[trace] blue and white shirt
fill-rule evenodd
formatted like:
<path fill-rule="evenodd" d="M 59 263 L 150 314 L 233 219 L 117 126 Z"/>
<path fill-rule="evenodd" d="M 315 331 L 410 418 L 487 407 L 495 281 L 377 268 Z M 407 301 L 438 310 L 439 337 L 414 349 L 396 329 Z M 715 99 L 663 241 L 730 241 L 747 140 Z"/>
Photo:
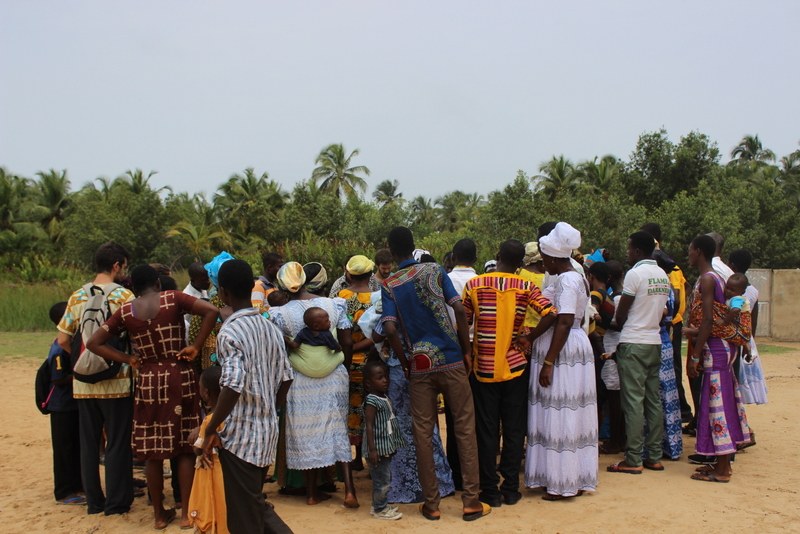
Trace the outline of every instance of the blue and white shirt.
<path fill-rule="evenodd" d="M 276 408 L 276 396 L 282 383 L 294 379 L 281 331 L 266 319 L 253 307 L 234 312 L 223 324 L 217 337 L 217 352 L 222 371 L 220 387 L 227 387 L 239 393 L 240 397 L 233 410 L 224 422 L 224 429 L 219 433 L 223 448 L 245 461 L 262 468 L 275 462 L 278 436 L 278 416 Z"/>

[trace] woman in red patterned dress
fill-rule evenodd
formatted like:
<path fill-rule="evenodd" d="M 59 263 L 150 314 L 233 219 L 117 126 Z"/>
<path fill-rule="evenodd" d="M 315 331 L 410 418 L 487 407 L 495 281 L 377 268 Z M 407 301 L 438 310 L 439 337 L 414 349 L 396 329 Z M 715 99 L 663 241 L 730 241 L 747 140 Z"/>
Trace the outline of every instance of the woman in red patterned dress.
<path fill-rule="evenodd" d="M 133 290 L 137 298 L 121 307 L 93 336 L 88 345 L 88 349 L 106 359 L 128 364 L 138 370 L 135 385 L 132 440 L 134 456 L 146 462 L 145 474 L 154 511 L 156 529 L 163 529 L 176 517 L 175 509 L 165 510 L 163 506 L 163 460 L 178 457 L 178 474 L 183 502 L 188 503 L 192 483 L 194 460 L 188 436 L 200 423 L 200 410 L 196 378 L 193 362 L 217 319 L 218 309 L 204 301 L 176 291 L 161 291 L 157 272 L 151 266 L 143 265 L 132 270 Z M 192 345 L 185 346 L 185 313 L 203 315 L 203 323 Z M 106 344 L 113 336 L 117 336 L 126 330 L 131 339 L 132 355 L 125 354 Z M 187 506 L 182 506 L 182 525 L 188 526 Z"/>

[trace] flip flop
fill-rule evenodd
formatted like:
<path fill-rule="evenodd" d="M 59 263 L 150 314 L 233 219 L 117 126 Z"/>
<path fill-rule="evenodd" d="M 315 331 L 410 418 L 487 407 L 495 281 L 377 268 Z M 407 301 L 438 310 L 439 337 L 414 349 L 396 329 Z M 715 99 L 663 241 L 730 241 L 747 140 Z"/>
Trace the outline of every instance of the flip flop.
<path fill-rule="evenodd" d="M 646 469 L 654 471 L 664 471 L 665 467 L 659 462 L 645 461 L 642 466 Z"/>
<path fill-rule="evenodd" d="M 55 501 L 60 505 L 85 505 L 87 502 L 86 497 L 81 495 L 74 495 Z"/>
<path fill-rule="evenodd" d="M 723 483 L 730 483 L 730 477 L 726 480 L 718 477 L 715 473 L 711 472 L 706 473 L 702 472 L 696 472 L 689 477 L 694 480 L 710 482 Z"/>
<path fill-rule="evenodd" d="M 582 496 L 584 492 L 583 490 L 579 490 L 576 495 L 572 496 L 567 496 L 557 495 L 546 493 L 542 496 L 542 500 L 549 501 L 556 501 L 568 499 L 573 499 L 571 498 Z"/>
<path fill-rule="evenodd" d="M 474 521 L 491 513 L 492 508 L 487 504 L 481 502 L 482 510 L 474 512 L 467 512 L 463 513 L 462 518 L 465 521 Z"/>
<path fill-rule="evenodd" d="M 420 512 L 425 519 L 432 521 L 437 521 L 441 518 L 441 514 L 437 511 L 436 513 L 428 511 L 425 507 L 424 504 L 420 504 L 419 509 Z"/>
<path fill-rule="evenodd" d="M 629 466 L 622 461 L 608 466 L 607 467 L 607 471 L 613 473 L 619 473 L 635 475 L 641 475 L 644 470 L 640 467 Z"/>
<path fill-rule="evenodd" d="M 163 526 L 154 525 L 153 529 L 157 531 L 162 531 L 166 530 L 169 525 L 176 519 L 177 515 L 176 510 L 171 508 L 172 509 L 165 510 L 165 515 L 164 522 Z"/>

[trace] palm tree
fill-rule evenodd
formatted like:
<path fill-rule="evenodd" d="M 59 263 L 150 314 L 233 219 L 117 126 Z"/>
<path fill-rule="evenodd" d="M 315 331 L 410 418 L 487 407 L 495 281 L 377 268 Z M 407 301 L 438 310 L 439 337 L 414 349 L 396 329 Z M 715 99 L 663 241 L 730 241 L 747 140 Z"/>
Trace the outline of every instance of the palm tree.
<path fill-rule="evenodd" d="M 398 192 L 399 184 L 397 180 L 390 181 L 388 180 L 384 180 L 377 185 L 372 195 L 374 200 L 380 204 L 382 208 L 402 201 L 402 193 Z"/>
<path fill-rule="evenodd" d="M 38 198 L 38 206 L 41 211 L 41 223 L 51 240 L 55 243 L 60 238 L 62 230 L 61 225 L 71 204 L 71 200 L 69 191 L 70 185 L 66 170 L 59 172 L 51 168 L 47 173 L 41 172 L 36 173 L 39 179 L 36 183 Z"/>
<path fill-rule="evenodd" d="M 768 149 L 763 148 L 762 143 L 757 135 L 745 135 L 737 146 L 731 151 L 731 160 L 730 164 L 739 164 L 753 162 L 759 164 L 769 163 L 775 161 L 775 155 L 773 151 Z"/>
<path fill-rule="evenodd" d="M 15 221 L 17 221 L 26 186 L 25 180 L 9 173 L 4 168 L 0 167 L 0 230 L 13 230 Z"/>
<path fill-rule="evenodd" d="M 409 207 L 410 217 L 410 224 L 415 225 L 428 225 L 434 223 L 436 216 L 436 210 L 430 199 L 420 195 L 412 199 Z"/>
<path fill-rule="evenodd" d="M 114 180 L 112 187 L 125 185 L 133 194 L 140 194 L 146 191 L 152 190 L 149 181 L 159 171 L 150 171 L 146 177 L 141 169 L 137 168 L 134 170 L 128 170 L 121 176 Z M 172 188 L 168 186 L 164 186 L 154 191 L 158 193 L 166 191 L 172 192 Z"/>
<path fill-rule="evenodd" d="M 582 184 L 597 193 L 604 193 L 608 192 L 613 188 L 620 171 L 619 165 L 613 156 L 605 155 L 598 164 L 596 156 L 593 161 L 586 161 L 578 165 L 576 172 L 578 178 Z"/>
<path fill-rule="evenodd" d="M 541 174 L 534 176 L 534 182 L 537 192 L 543 192 L 550 201 L 554 200 L 559 194 L 573 192 L 578 183 L 575 168 L 571 161 L 561 155 L 557 157 L 553 156 L 550 161 L 544 163 L 538 168 Z"/>
<path fill-rule="evenodd" d="M 312 172 L 311 180 L 320 186 L 321 191 L 335 194 L 338 199 L 343 191 L 346 196 L 355 195 L 357 190 L 362 193 L 366 191 L 367 186 L 366 181 L 358 174 L 370 175 L 370 171 L 365 165 L 351 166 L 352 159 L 360 153 L 359 149 L 354 149 L 348 157 L 342 144 L 331 144 L 322 150 L 314 162 L 318 165 Z"/>
<path fill-rule="evenodd" d="M 251 219 L 259 212 L 276 212 L 284 207 L 288 194 L 281 190 L 280 185 L 269 179 L 268 172 L 263 172 L 259 177 L 252 168 L 248 168 L 241 174 L 235 174 L 219 187 L 214 197 L 214 206 L 222 218 L 226 220 L 226 225 L 238 239 L 245 239 L 251 229 Z"/>
<path fill-rule="evenodd" d="M 435 204 L 437 208 L 438 229 L 442 231 L 457 231 L 465 221 L 476 220 L 480 208 L 483 204 L 484 200 L 482 196 L 476 193 L 468 194 L 458 190 L 446 194 L 436 199 Z"/>
<path fill-rule="evenodd" d="M 211 227 L 203 223 L 196 225 L 188 221 L 180 221 L 171 227 L 166 233 L 166 237 L 171 238 L 179 238 L 193 254 L 195 261 L 199 260 L 207 251 L 211 250 L 216 241 L 224 246 L 229 244 L 229 240 L 225 232 Z"/>

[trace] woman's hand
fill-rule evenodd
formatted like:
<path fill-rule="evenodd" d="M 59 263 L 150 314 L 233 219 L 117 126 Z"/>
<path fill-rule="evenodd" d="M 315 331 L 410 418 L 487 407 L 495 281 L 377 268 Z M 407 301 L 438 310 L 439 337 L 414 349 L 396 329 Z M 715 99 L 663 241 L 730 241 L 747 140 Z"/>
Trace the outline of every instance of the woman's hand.
<path fill-rule="evenodd" d="M 542 368 L 539 375 L 539 382 L 540 386 L 545 387 L 549 387 L 552 383 L 553 374 L 554 370 L 554 366 L 545 364 Z"/>
<path fill-rule="evenodd" d="M 139 369 L 140 365 L 140 361 L 138 357 L 134 355 L 131 355 L 128 360 L 128 364 L 133 368 L 135 369 Z"/>
<path fill-rule="evenodd" d="M 699 376 L 699 356 L 691 356 L 687 362 L 687 374 L 688 378 L 693 379 Z"/>
<path fill-rule="evenodd" d="M 197 356 L 199 352 L 197 348 L 192 345 L 186 347 L 179 352 L 176 357 L 187 361 L 193 361 Z"/>

